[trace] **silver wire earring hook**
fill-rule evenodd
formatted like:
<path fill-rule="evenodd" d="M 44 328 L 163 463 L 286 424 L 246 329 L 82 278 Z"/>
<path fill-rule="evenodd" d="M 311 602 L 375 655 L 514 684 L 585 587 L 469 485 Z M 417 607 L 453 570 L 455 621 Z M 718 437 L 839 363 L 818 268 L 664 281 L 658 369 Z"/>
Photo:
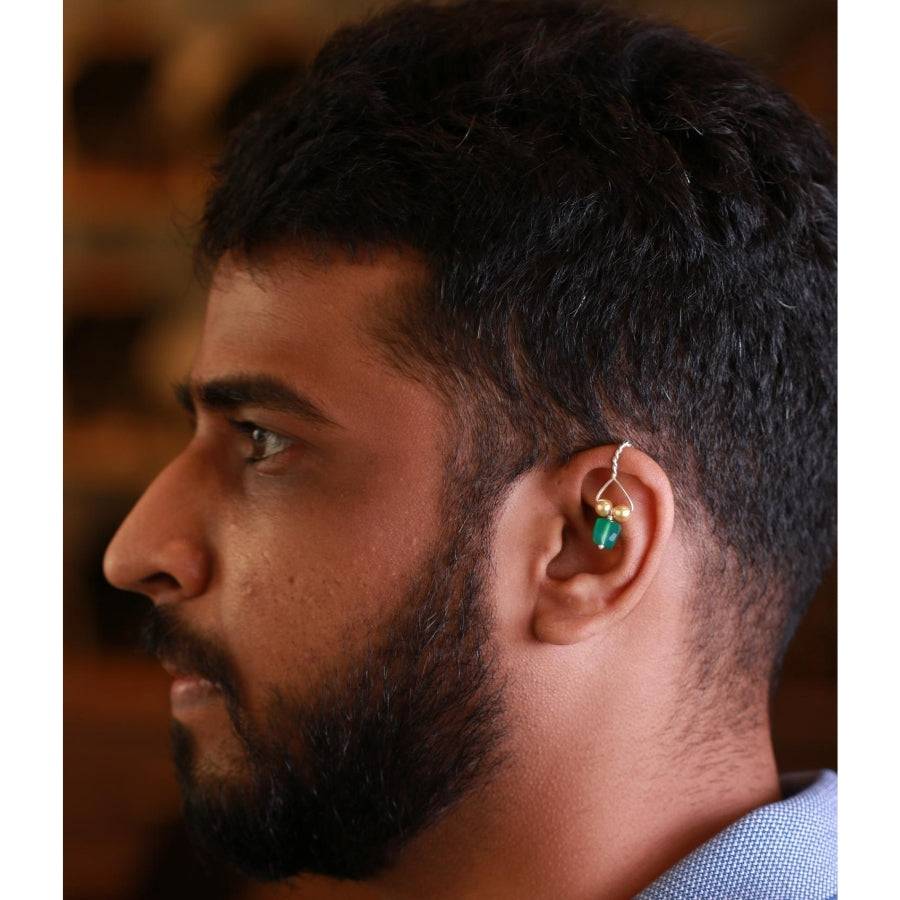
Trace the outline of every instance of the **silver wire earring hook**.
<path fill-rule="evenodd" d="M 613 483 L 617 484 L 619 488 L 625 496 L 629 504 L 632 513 L 634 510 L 634 504 L 630 496 L 617 477 L 619 457 L 625 448 L 633 446 L 630 441 L 626 440 L 620 444 L 613 456 L 611 465 L 612 471 L 610 479 L 598 490 L 594 500 L 595 504 L 600 500 L 607 487 Z"/>

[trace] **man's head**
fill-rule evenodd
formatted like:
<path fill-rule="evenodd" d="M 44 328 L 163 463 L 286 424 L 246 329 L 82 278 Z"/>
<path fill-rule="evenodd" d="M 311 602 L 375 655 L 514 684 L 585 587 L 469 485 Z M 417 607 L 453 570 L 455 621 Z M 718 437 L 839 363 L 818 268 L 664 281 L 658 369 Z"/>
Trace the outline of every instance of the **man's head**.
<path fill-rule="evenodd" d="M 154 483 L 112 543 L 105 565 L 111 581 L 151 595 L 160 611 L 147 633 L 150 647 L 221 683 L 220 689 L 175 710 L 186 799 L 197 823 L 225 823 L 215 839 L 252 872 L 282 875 L 303 868 L 356 878 L 376 871 L 417 832 L 523 752 L 523 740 L 585 736 L 641 701 L 652 718 L 695 722 L 714 714 L 718 731 L 758 724 L 787 642 L 829 560 L 834 543 L 834 169 L 826 140 L 790 100 L 735 59 L 670 28 L 645 24 L 588 4 L 478 1 L 451 7 L 408 6 L 339 32 L 325 45 L 300 87 L 248 121 L 225 153 L 205 214 L 200 254 L 215 270 L 201 345 L 182 397 L 197 413 L 195 439 Z M 619 472 L 637 506 L 614 551 L 591 545 L 592 496 L 607 477 L 614 446 L 628 437 Z M 594 701 L 598 713 L 572 723 Z"/>

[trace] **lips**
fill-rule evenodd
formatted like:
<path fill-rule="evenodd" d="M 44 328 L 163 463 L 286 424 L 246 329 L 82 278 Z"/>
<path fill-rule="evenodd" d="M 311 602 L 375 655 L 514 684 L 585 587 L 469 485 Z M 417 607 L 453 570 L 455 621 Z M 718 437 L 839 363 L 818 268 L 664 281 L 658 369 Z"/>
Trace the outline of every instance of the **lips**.
<path fill-rule="evenodd" d="M 190 706 L 215 698 L 221 699 L 232 697 L 228 679 L 229 661 L 212 640 L 200 634 L 192 634 L 171 608 L 172 604 L 150 605 L 140 633 L 140 644 L 150 657 L 156 659 L 166 673 L 172 676 L 170 691 L 173 708 L 185 713 Z"/>
<path fill-rule="evenodd" d="M 179 718 L 194 714 L 195 711 L 205 709 L 213 699 L 221 697 L 221 693 L 213 682 L 194 676 L 175 677 L 170 689 L 170 702 L 173 715 Z"/>
<path fill-rule="evenodd" d="M 171 659 L 161 659 L 162 668 L 174 677 L 170 687 L 170 699 L 173 715 L 180 717 L 192 715 L 195 710 L 204 708 L 209 701 L 222 695 L 219 684 L 205 677 L 190 667 Z"/>
<path fill-rule="evenodd" d="M 169 659 L 161 659 L 162 668 L 176 680 L 192 680 L 201 681 L 217 689 L 221 686 L 216 682 L 208 678 L 197 671 Z"/>

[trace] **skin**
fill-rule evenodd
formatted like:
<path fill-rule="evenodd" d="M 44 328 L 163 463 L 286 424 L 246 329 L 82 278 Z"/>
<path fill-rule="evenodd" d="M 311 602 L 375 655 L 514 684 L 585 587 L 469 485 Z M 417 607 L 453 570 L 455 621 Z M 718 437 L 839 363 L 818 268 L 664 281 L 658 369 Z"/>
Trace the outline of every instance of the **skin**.
<path fill-rule="evenodd" d="M 406 846 L 393 868 L 362 886 L 307 876 L 300 883 L 303 897 L 468 898 L 628 898 L 705 840 L 751 809 L 780 798 L 767 718 L 765 685 L 752 694 L 757 712 L 741 730 L 709 724 L 703 740 L 687 740 L 682 723 L 699 723 L 707 697 L 685 698 L 684 646 L 694 580 L 691 535 L 676 528 L 672 484 L 655 461 L 634 447 L 621 454 L 619 476 L 636 505 L 614 550 L 598 551 L 591 539 L 594 494 L 608 477 L 615 446 L 598 446 L 575 455 L 563 467 L 531 471 L 514 483 L 497 512 L 488 597 L 504 671 L 509 724 L 507 765 L 486 787 L 464 799 Z M 196 383 L 246 373 L 273 375 L 312 398 L 334 424 L 314 424 L 287 413 L 250 405 L 225 413 L 197 407 L 195 436 L 147 490 L 114 537 L 103 562 L 110 583 L 176 607 L 186 628 L 214 637 L 232 660 L 249 716 L 262 718 L 266 685 L 282 685 L 313 696 L 318 683 L 391 614 L 408 578 L 420 567 L 441 520 L 442 459 L 454 437 L 439 394 L 400 375 L 386 362 L 368 333 L 402 293 L 397 288 L 424 273 L 413 255 L 386 252 L 354 261 L 338 256 L 318 263 L 281 249 L 256 273 L 227 257 L 216 272 L 190 380 Z M 221 699 L 172 710 L 194 737 L 203 773 L 240 780 L 245 764 Z M 267 460 L 248 466 L 252 442 L 227 422 L 246 419 L 287 438 Z"/>

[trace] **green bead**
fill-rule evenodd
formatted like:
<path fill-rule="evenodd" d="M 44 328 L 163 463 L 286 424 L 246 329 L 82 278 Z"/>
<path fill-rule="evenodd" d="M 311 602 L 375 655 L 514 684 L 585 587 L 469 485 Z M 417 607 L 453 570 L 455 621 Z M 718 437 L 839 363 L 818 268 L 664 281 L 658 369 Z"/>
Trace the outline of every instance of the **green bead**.
<path fill-rule="evenodd" d="M 621 530 L 621 524 L 606 518 L 598 518 L 595 523 L 593 531 L 593 542 L 601 549 L 611 549 L 614 545 Z"/>

